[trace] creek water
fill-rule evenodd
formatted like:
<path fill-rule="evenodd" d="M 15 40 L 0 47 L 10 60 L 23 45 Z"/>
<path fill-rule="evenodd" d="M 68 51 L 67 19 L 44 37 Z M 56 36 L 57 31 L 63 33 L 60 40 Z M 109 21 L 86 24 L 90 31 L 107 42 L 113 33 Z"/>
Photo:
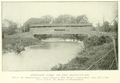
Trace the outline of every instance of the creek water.
<path fill-rule="evenodd" d="M 3 70 L 26 70 L 24 71 L 31 70 L 39 71 L 44 70 L 42 71 L 47 70 L 51 70 L 51 68 L 59 63 L 64 64 L 71 60 L 72 59 L 78 55 L 76 54 L 82 50 L 82 43 L 74 42 L 62 41 L 52 42 L 54 41 L 50 42 L 45 42 L 44 40 L 44 42 L 38 45 L 36 45 L 30 46 L 25 48 L 25 51 L 22 51 L 20 54 L 10 53 L 3 54 L 2 59 L 3 57 L 2 62 L 3 63 L 2 66 Z"/>

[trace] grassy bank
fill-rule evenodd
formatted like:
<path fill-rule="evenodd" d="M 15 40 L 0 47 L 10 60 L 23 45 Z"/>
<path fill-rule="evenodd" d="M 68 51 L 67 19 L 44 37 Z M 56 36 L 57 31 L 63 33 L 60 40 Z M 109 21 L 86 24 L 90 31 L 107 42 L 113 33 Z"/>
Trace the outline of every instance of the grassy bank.
<path fill-rule="evenodd" d="M 20 38 L 22 39 L 18 38 L 5 38 L 3 39 L 2 40 L 2 52 L 4 53 L 14 51 L 14 52 L 19 51 L 23 51 L 24 47 L 31 45 L 36 45 L 40 43 L 42 41 L 36 40 L 38 39 L 28 38 Z"/>
<path fill-rule="evenodd" d="M 114 61 L 115 57 L 113 48 L 113 44 L 112 42 L 106 43 L 105 42 L 101 45 L 96 44 L 96 41 L 94 45 L 95 46 L 92 46 L 86 49 L 81 52 L 79 52 L 75 58 L 71 59 L 68 63 L 64 64 L 60 64 L 56 65 L 55 66 L 50 69 L 52 70 L 113 70 L 117 69 L 115 59 Z M 93 41 L 92 43 L 94 43 Z"/>

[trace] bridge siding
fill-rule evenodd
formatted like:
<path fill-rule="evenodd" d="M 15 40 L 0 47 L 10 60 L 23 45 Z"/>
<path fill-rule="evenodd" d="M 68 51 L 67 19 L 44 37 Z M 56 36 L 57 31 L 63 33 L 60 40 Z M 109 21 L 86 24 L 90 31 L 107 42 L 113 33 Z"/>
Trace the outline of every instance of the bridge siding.
<path fill-rule="evenodd" d="M 36 27 L 32 28 L 31 26 L 30 31 L 31 37 L 35 34 L 57 34 L 55 35 L 59 34 L 57 35 L 64 34 L 84 34 L 88 35 L 88 37 L 92 36 L 93 35 L 100 36 L 104 35 L 109 36 L 117 35 L 114 33 L 102 32 L 98 31 L 94 31 L 90 30 L 93 28 L 91 27 L 39 27 L 41 28 Z M 54 31 L 54 29 L 65 29 L 65 31 Z"/>
<path fill-rule="evenodd" d="M 89 33 L 91 31 L 91 27 L 47 27 L 43 28 L 45 27 L 39 28 L 35 27 L 37 28 L 33 27 L 35 28 L 30 28 L 31 35 L 32 34 L 78 34 Z M 55 29 L 58 30 L 64 30 L 65 28 L 65 31 L 55 31 Z"/>

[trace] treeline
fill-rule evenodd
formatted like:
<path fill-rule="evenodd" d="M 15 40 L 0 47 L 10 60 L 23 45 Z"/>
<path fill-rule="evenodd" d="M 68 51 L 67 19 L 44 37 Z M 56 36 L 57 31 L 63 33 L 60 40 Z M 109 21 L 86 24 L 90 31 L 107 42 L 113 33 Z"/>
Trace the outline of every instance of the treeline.
<path fill-rule="evenodd" d="M 93 27 L 93 30 L 97 31 L 106 32 L 117 32 L 118 30 L 118 22 L 115 20 L 111 26 L 110 23 L 107 21 L 104 22 L 103 25 L 100 25 L 100 23 L 97 23 L 97 27 Z"/>
<path fill-rule="evenodd" d="M 88 23 L 88 19 L 86 15 L 80 15 L 76 16 L 76 17 L 71 15 L 65 14 L 63 15 L 59 15 L 59 16 L 55 18 L 49 15 L 46 15 L 39 18 L 31 18 L 29 19 L 23 24 L 22 29 L 23 32 L 28 32 L 30 27 L 28 27 L 32 24 L 69 24 L 82 23 Z"/>

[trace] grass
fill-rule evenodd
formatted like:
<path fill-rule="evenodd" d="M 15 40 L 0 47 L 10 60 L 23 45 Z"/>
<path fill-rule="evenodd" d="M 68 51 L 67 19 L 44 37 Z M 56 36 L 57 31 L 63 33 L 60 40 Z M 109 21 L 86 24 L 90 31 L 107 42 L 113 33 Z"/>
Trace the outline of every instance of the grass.
<path fill-rule="evenodd" d="M 2 40 L 2 53 L 10 52 L 13 51 L 19 53 L 21 53 L 19 52 L 26 50 L 23 48 L 31 45 L 36 45 L 40 43 L 40 41 L 36 39 L 31 37 L 29 32 L 24 32 L 26 33 L 18 33 L 11 35 L 5 35 L 5 36 Z"/>
<path fill-rule="evenodd" d="M 20 38 L 22 39 L 18 38 L 6 38 L 2 39 L 2 52 L 4 53 L 13 51 L 16 52 L 22 51 L 25 49 L 23 48 L 31 45 L 36 45 L 40 43 L 40 41 L 32 38 Z"/>

